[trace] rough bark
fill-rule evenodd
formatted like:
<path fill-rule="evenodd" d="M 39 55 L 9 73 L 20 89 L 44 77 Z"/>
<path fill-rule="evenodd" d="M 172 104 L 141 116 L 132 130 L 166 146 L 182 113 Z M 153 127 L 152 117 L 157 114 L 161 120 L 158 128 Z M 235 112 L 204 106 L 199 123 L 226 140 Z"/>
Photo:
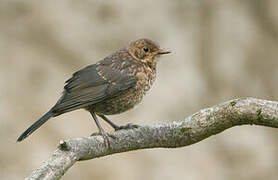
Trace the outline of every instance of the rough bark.
<path fill-rule="evenodd" d="M 27 179 L 59 179 L 76 161 L 93 159 L 95 158 L 117 153 L 140 149 L 151 148 L 176 148 L 191 145 L 211 136 L 219 133 L 227 129 L 235 126 L 248 124 L 251 125 L 259 125 L 277 128 L 278 126 L 278 102 L 263 100 L 252 98 L 242 98 L 229 101 L 200 111 L 188 117 L 183 120 L 159 124 L 148 126 L 144 126 L 139 128 L 127 130 L 121 130 L 116 132 L 110 133 L 110 147 L 105 146 L 105 142 L 101 136 L 94 136 L 86 138 L 78 138 L 61 141 L 58 147 L 50 157 L 40 167 L 33 171 Z"/>

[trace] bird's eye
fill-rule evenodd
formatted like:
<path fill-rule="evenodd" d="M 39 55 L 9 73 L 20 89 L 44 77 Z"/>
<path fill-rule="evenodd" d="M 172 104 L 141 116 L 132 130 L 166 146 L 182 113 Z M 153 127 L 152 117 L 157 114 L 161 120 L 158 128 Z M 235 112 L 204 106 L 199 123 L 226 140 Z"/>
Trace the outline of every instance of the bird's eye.
<path fill-rule="evenodd" d="M 149 48 L 145 46 L 144 48 L 143 46 L 143 49 L 145 52 L 149 52 Z"/>

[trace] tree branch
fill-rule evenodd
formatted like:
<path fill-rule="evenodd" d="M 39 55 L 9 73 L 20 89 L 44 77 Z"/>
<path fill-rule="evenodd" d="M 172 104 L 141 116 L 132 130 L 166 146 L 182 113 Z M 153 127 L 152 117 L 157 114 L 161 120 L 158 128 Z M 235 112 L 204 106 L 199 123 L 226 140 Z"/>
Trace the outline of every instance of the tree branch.
<path fill-rule="evenodd" d="M 234 126 L 247 124 L 252 125 L 252 124 L 278 128 L 278 102 L 263 100 L 252 98 L 242 98 L 229 101 L 200 111 L 182 120 L 169 123 L 158 124 L 150 126 L 146 126 L 129 130 L 121 130 L 109 134 L 114 137 L 110 139 L 110 148 L 106 147 L 103 138 L 100 136 L 96 136 L 85 138 L 78 138 L 61 141 L 58 147 L 54 152 L 49 159 L 44 162 L 39 168 L 33 171 L 27 179 L 59 179 L 76 161 L 93 159 L 95 158 L 117 153 L 140 149 L 151 148 L 174 148 L 191 145 L 200 141 L 208 137 L 219 133 L 229 128 Z"/>

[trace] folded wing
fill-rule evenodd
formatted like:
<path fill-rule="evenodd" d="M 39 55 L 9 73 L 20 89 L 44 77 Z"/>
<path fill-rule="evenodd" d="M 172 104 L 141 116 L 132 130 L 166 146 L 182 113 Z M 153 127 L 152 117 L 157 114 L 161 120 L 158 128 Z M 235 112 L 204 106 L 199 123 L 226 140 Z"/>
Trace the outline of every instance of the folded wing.
<path fill-rule="evenodd" d="M 66 86 L 65 84 L 63 95 L 56 104 L 53 108 L 53 112 L 57 115 L 70 111 L 88 106 L 116 96 L 121 93 L 135 85 L 137 81 L 137 77 L 129 76 L 111 68 L 110 66 L 102 65 L 98 65 L 94 64 L 86 67 L 83 69 L 73 74 L 72 78 L 66 81 Z"/>

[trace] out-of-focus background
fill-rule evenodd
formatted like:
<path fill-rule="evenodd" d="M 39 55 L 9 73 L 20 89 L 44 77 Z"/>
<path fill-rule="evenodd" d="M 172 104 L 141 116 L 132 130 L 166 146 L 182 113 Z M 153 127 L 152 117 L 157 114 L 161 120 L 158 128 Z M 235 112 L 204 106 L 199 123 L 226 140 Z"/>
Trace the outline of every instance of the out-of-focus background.
<path fill-rule="evenodd" d="M 52 119 L 22 143 L 16 143 L 17 137 L 30 125 L 44 114 L 59 98 L 65 81 L 70 77 L 72 73 L 89 64 L 94 63 L 136 39 L 146 37 L 159 42 L 161 46 L 173 50 L 172 54 L 162 57 L 158 67 L 158 77 L 151 91 L 139 106 L 133 110 L 119 115 L 109 117 L 119 124 L 134 123 L 144 125 L 181 119 L 203 108 L 235 98 L 248 96 L 278 101 L 278 0 L 232 0 L 222 1 L 218 0 L 204 1 L 189 0 L 167 1 L 156 1 L 142 0 L 138 1 L 120 0 L 111 1 L 91 0 L 80 1 L 70 0 L 48 1 L 44 0 L 38 1 L 2 0 L 0 4 L 0 171 L 0 179 L 22 179 L 49 157 L 60 140 L 88 135 L 97 130 L 90 114 L 81 109 Z M 276 180 L 278 176 L 278 130 L 269 128 L 252 126 L 244 126 L 231 129 L 191 146 L 175 149 L 153 149 L 128 152 L 77 163 L 64 175 L 63 179 L 72 180 L 79 179 L 126 180 L 131 179 L 135 180 L 148 179 L 157 180 L 176 179 L 199 180 L 207 179 L 220 180 Z M 104 123 L 105 129 L 112 130 Z"/>

